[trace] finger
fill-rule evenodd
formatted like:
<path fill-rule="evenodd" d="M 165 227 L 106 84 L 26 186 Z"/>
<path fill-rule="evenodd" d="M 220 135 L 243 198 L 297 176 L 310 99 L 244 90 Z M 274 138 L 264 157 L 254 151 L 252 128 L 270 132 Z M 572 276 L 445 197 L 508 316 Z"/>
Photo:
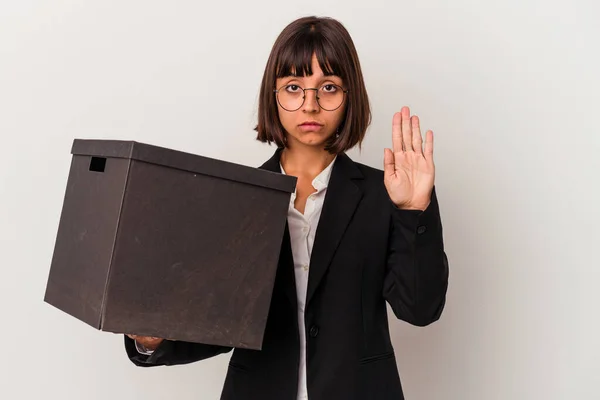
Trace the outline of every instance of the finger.
<path fill-rule="evenodd" d="M 394 175 L 395 173 L 395 165 L 394 154 L 391 149 L 386 148 L 385 150 L 384 148 L 384 176 L 386 177 L 390 177 Z"/>
<path fill-rule="evenodd" d="M 418 154 L 422 154 L 422 149 L 423 143 L 422 136 L 420 128 L 420 122 L 418 116 L 414 116 L 411 118 L 412 130 L 412 146 L 414 151 Z"/>
<path fill-rule="evenodd" d="M 433 133 L 431 130 L 427 130 L 426 135 L 425 146 L 424 155 L 426 159 L 431 160 L 433 159 Z"/>
<path fill-rule="evenodd" d="M 412 144 L 412 133 L 410 121 L 410 111 L 408 107 L 403 107 L 401 111 L 402 119 L 402 140 L 404 148 L 404 151 L 413 151 Z"/>
<path fill-rule="evenodd" d="M 393 117 L 392 128 L 392 144 L 393 152 L 401 152 L 403 148 L 402 143 L 402 135 L 401 122 L 402 116 L 400 112 L 396 112 Z"/>

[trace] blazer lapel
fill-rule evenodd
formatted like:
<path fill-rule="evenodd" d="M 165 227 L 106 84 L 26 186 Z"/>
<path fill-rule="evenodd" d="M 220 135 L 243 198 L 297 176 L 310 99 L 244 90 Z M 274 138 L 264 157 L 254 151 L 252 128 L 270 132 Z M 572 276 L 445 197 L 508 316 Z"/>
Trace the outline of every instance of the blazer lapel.
<path fill-rule="evenodd" d="M 281 251 L 279 260 L 280 264 L 277 273 L 281 281 L 283 289 L 295 310 L 297 307 L 296 286 L 294 270 L 293 255 L 291 247 L 291 240 L 286 216 L 286 221 L 283 238 L 281 246 Z M 272 157 L 258 168 L 261 169 L 281 174 L 280 162 L 281 148 L 278 148 L 275 152 Z"/>
<path fill-rule="evenodd" d="M 333 167 L 317 229 L 311 257 L 306 303 L 308 305 L 328 268 L 345 231 L 363 195 L 362 189 L 354 181 L 364 177 L 352 160 L 346 154 L 340 153 L 337 158 Z"/>

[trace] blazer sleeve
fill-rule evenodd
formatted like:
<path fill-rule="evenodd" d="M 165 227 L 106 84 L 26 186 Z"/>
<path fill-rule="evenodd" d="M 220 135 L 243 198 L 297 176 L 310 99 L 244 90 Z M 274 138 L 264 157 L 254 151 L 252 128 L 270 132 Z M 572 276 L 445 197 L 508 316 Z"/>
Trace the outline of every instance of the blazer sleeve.
<path fill-rule="evenodd" d="M 390 200 L 391 210 L 390 232 L 383 294 L 397 318 L 417 326 L 425 326 L 437 321 L 440 317 L 445 306 L 449 272 L 448 260 L 444 250 L 441 219 L 435 189 L 432 192 L 430 204 L 426 210 L 402 210 L 396 207 Z"/>
<path fill-rule="evenodd" d="M 137 350 L 134 340 L 125 335 L 125 349 L 130 360 L 136 365 L 141 367 L 164 366 L 186 364 L 213 357 L 217 355 L 231 351 L 233 348 L 229 347 L 196 343 L 181 341 L 164 340 L 151 355 L 144 355 Z"/>

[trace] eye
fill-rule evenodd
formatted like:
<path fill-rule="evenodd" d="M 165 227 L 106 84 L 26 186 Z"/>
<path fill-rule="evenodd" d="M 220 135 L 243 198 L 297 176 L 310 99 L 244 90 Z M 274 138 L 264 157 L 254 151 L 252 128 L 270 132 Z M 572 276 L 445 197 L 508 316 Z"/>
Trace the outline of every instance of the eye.
<path fill-rule="evenodd" d="M 322 88 L 325 92 L 332 93 L 336 92 L 337 90 L 337 86 L 333 84 L 326 84 L 328 85 L 324 85 Z"/>
<path fill-rule="evenodd" d="M 287 85 L 285 89 L 287 89 L 285 90 L 292 93 L 296 93 L 302 89 L 297 85 L 291 84 L 293 85 Z"/>

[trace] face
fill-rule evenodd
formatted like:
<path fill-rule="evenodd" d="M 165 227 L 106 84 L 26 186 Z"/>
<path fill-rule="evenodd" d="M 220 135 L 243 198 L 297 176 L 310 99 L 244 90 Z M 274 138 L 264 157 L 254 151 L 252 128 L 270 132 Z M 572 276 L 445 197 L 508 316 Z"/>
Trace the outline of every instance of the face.
<path fill-rule="evenodd" d="M 345 95 L 342 105 L 333 111 L 327 111 L 321 108 L 317 102 L 317 90 L 306 90 L 304 104 L 297 111 L 287 111 L 277 102 L 279 119 L 286 132 L 288 146 L 309 146 L 324 147 L 327 141 L 336 131 L 343 119 L 347 101 Z M 297 87 L 306 88 L 325 88 L 321 101 L 325 108 L 331 108 L 326 106 L 326 97 L 333 96 L 332 91 L 336 90 L 331 84 L 344 88 L 342 79 L 336 76 L 325 76 L 319 65 L 317 58 L 313 54 L 312 63 L 312 75 L 304 77 L 300 76 L 296 77 L 292 76 L 277 79 L 275 86 L 279 89 L 287 85 L 292 85 L 280 90 L 287 90 L 289 95 L 294 95 L 302 97 L 302 91 Z"/>

